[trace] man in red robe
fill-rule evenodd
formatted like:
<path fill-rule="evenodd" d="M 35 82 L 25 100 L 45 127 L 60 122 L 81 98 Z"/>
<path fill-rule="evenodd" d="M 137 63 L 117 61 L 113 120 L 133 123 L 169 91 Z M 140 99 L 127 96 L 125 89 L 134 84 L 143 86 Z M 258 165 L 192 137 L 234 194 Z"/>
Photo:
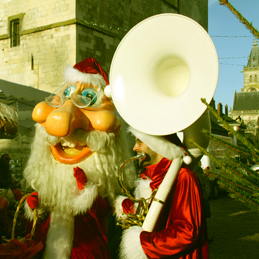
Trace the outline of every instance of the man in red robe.
<path fill-rule="evenodd" d="M 157 258 L 208 259 L 208 245 L 205 214 L 204 215 L 203 204 L 202 190 L 197 176 L 186 166 L 182 166 L 178 174 L 175 182 L 166 200 L 158 219 L 152 232 L 144 231 L 142 227 L 138 226 L 131 227 L 125 230 L 122 238 L 120 256 L 125 259 L 136 258 L 140 259 L 151 258 Z M 174 158 L 183 157 L 184 153 L 183 149 L 178 146 L 182 144 L 174 133 L 172 144 L 162 137 L 148 135 L 131 128 L 131 132 L 136 136 L 136 143 L 133 149 L 136 153 L 143 152 L 146 154 L 146 158 L 143 162 L 144 169 L 136 183 L 135 196 L 136 200 L 142 197 L 146 199 L 150 197 L 153 190 L 158 189 L 166 174 Z M 118 218 L 125 218 L 127 213 L 136 211 L 136 205 L 125 197 L 119 196 L 116 201 L 116 214 Z"/>

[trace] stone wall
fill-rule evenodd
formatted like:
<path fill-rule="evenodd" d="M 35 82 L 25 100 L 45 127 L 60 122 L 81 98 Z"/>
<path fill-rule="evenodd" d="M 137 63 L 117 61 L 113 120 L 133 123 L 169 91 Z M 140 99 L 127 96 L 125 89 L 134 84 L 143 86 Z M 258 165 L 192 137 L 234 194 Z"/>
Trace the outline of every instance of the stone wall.
<path fill-rule="evenodd" d="M 88 0 L 32 0 L 28 1 L 12 0 L 3 0 L 0 4 L 0 45 L 0 78 L 10 81 L 34 87 L 41 90 L 52 92 L 63 82 L 63 74 L 67 65 L 73 65 L 78 62 L 89 56 L 96 58 L 107 72 L 109 72 L 110 64 L 114 53 L 118 44 L 128 30 L 142 20 L 153 15 L 161 13 L 180 13 L 193 18 L 197 21 L 207 30 L 207 14 L 208 4 L 206 0 L 194 0 L 191 4 L 186 0 L 154 0 L 151 4 L 149 0 L 127 0 L 123 1 L 105 0 L 94 1 Z M 20 18 L 20 46 L 10 47 L 10 20 Z"/>
<path fill-rule="evenodd" d="M 259 119 L 258 110 L 256 110 L 244 111 L 240 110 L 229 111 L 229 115 L 232 119 L 236 120 L 237 118 L 241 118 L 244 123 L 245 126 L 246 124 L 245 134 L 246 138 L 250 139 L 254 145 L 258 148 L 259 148 Z"/>
<path fill-rule="evenodd" d="M 0 3 L 1 17 L 4 17 L 0 25 L 0 57 L 2 61 L 0 64 L 0 78 L 10 81 L 34 87 L 42 90 L 51 92 L 61 84 L 63 80 L 63 72 L 68 63 L 73 63 L 76 55 L 75 32 L 75 25 L 65 26 L 67 22 L 74 18 L 75 12 L 75 4 L 73 0 L 53 1 L 49 0 L 43 1 L 22 1 L 16 0 L 11 1 L 5 0 Z M 10 47 L 10 38 L 9 25 L 10 19 L 20 18 L 20 45 L 15 47 Z"/>
<path fill-rule="evenodd" d="M 207 30 L 208 26 L 208 3 L 204 0 L 196 0 L 191 3 L 186 0 L 154 0 L 151 5 L 149 0 L 138 0 L 116 1 L 112 0 L 100 1 L 95 1 L 94 6 L 91 0 L 82 0 L 77 2 L 76 10 L 77 14 L 77 18 L 80 23 L 77 28 L 77 53 L 76 62 L 78 62 L 89 56 L 96 58 L 106 71 L 109 72 L 111 62 L 115 51 L 120 41 L 130 29 L 143 20 L 151 16 L 163 13 L 179 13 L 192 18 L 198 22 Z"/>

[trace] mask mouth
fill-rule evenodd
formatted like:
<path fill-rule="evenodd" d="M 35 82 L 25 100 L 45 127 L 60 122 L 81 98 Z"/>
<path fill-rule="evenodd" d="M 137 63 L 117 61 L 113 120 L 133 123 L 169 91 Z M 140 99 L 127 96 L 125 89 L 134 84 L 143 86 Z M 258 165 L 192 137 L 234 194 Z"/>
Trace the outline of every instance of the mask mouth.
<path fill-rule="evenodd" d="M 67 138 L 61 138 L 59 142 L 54 145 L 50 146 L 53 155 L 56 160 L 66 164 L 74 164 L 78 163 L 82 161 L 88 157 L 93 153 L 85 142 L 86 141 L 80 141 L 80 139 L 77 139 L 78 134 L 75 134 Z"/>
<path fill-rule="evenodd" d="M 75 156 L 81 153 L 83 150 L 84 149 L 88 147 L 86 144 L 82 145 L 82 144 L 75 143 L 66 141 L 67 140 L 62 139 L 59 144 L 64 152 L 68 155 L 73 156 Z"/>
<path fill-rule="evenodd" d="M 54 146 L 50 146 L 51 151 L 55 159 L 60 162 L 66 164 L 75 164 L 80 162 L 84 160 L 88 157 L 93 154 L 93 153 L 88 146 L 87 148 L 87 146 L 81 149 L 71 148 L 65 148 L 59 143 Z"/>
<path fill-rule="evenodd" d="M 76 129 L 70 136 L 66 137 L 53 137 L 49 136 L 48 142 L 53 156 L 56 160 L 66 164 L 75 164 L 80 162 L 84 160 L 94 153 L 97 152 L 97 153 L 102 152 L 100 153 L 106 152 L 109 145 L 114 142 L 115 134 L 111 133 L 96 131 L 85 132 L 84 130 L 80 129 Z"/>
<path fill-rule="evenodd" d="M 68 146 L 63 146 L 61 145 L 62 148 L 65 153 L 72 156 L 78 155 L 83 149 L 84 147 L 81 146 L 76 148 L 66 147 Z"/>

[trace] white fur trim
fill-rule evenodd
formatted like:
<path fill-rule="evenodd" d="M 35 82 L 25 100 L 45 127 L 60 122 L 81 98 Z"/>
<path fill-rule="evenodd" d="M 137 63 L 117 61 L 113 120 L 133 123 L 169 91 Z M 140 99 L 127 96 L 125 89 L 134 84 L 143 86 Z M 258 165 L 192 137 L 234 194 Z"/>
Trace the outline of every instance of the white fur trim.
<path fill-rule="evenodd" d="M 104 95 L 105 93 L 106 97 L 111 98 L 111 86 L 109 85 L 107 85 L 104 90 Z"/>
<path fill-rule="evenodd" d="M 74 217 L 70 214 L 65 214 L 60 212 L 55 209 L 51 214 L 50 221 L 50 225 L 48 230 L 46 246 L 43 256 L 44 259 L 56 258 L 69 259 L 70 257 L 71 252 L 73 244 L 74 234 Z"/>
<path fill-rule="evenodd" d="M 143 230 L 142 227 L 138 226 L 133 226 L 128 229 L 124 230 L 122 236 L 122 240 L 120 246 L 120 259 L 146 259 L 148 258 L 145 254 L 142 248 L 140 241 L 140 234 Z"/>
<path fill-rule="evenodd" d="M 28 220 L 32 221 L 34 217 L 34 213 L 33 211 L 28 205 L 27 200 L 24 204 L 24 208 L 25 214 L 24 213 L 25 218 L 30 219 Z"/>
<path fill-rule="evenodd" d="M 142 198 L 142 197 L 146 199 L 150 197 L 152 193 L 152 189 L 150 187 L 151 179 L 148 179 L 144 180 L 141 178 L 139 178 L 135 183 L 136 187 L 135 192 L 135 197 L 138 199 Z"/>
<path fill-rule="evenodd" d="M 79 191 L 77 187 L 75 191 L 72 195 L 71 200 L 71 205 L 73 212 L 74 215 L 87 213 L 86 212 L 92 207 L 93 202 L 94 202 L 98 195 L 98 189 L 96 185 L 89 181 L 88 181 L 84 189 L 80 191 Z"/>
<path fill-rule="evenodd" d="M 193 149 L 188 149 L 188 150 L 190 153 L 194 158 L 198 158 L 202 156 L 203 154 L 203 152 L 198 148 L 191 148 Z"/>
<path fill-rule="evenodd" d="M 116 198 L 114 204 L 114 213 L 117 219 L 121 218 L 125 218 L 127 217 L 125 213 L 123 211 L 122 204 L 123 200 L 128 198 L 128 197 L 120 195 L 117 197 Z"/>
<path fill-rule="evenodd" d="M 90 84 L 90 83 L 94 86 L 99 86 L 104 87 L 107 85 L 102 75 L 100 74 L 93 74 L 80 72 L 79 70 L 72 67 L 73 66 L 68 66 L 65 71 L 64 74 L 64 78 L 70 83 L 74 84 L 77 82 L 86 83 Z"/>
<path fill-rule="evenodd" d="M 129 131 L 138 138 L 142 141 L 151 149 L 160 155 L 170 160 L 172 160 L 175 158 L 182 157 L 183 159 L 184 155 L 184 150 L 176 145 L 165 139 L 164 137 L 160 136 L 150 135 L 139 131 L 131 127 L 129 127 Z"/>
<path fill-rule="evenodd" d="M 193 159 L 189 156 L 187 155 L 183 158 L 183 162 L 187 165 L 191 164 L 192 160 Z"/>

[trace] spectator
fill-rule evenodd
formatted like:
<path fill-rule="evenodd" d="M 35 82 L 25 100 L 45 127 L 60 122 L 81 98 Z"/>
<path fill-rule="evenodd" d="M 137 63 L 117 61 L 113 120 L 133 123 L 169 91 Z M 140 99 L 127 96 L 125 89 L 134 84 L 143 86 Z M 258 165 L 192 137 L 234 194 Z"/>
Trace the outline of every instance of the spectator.
<path fill-rule="evenodd" d="M 1 156 L 0 163 L 0 188 L 2 188 L 6 189 L 11 187 L 11 182 L 10 165 L 10 156 L 8 154 L 4 154 Z"/>

